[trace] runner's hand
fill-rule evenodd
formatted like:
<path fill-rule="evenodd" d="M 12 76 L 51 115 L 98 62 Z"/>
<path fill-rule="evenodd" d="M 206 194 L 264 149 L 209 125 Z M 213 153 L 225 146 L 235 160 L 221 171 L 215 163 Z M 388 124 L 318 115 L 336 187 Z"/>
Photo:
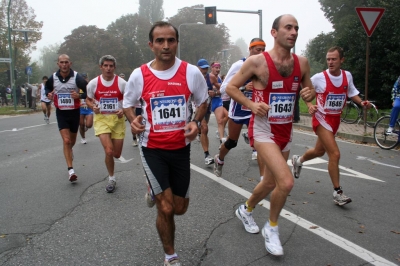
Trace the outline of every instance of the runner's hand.
<path fill-rule="evenodd" d="M 122 118 L 124 113 L 123 114 L 123 110 L 121 109 L 120 109 L 117 111 L 116 112 L 118 118 Z"/>
<path fill-rule="evenodd" d="M 314 96 L 311 89 L 309 87 L 305 87 L 300 91 L 300 95 L 304 101 L 309 102 L 313 100 L 314 98 Z"/>
<path fill-rule="evenodd" d="M 138 115 L 131 123 L 131 132 L 135 134 L 139 134 L 143 132 L 145 130 L 145 126 L 142 123 L 143 119 L 142 115 Z"/>
<path fill-rule="evenodd" d="M 75 99 L 79 99 L 80 95 L 79 97 L 79 93 L 78 93 L 74 90 L 72 90 L 71 95 L 72 98 Z"/>
<path fill-rule="evenodd" d="M 197 123 L 196 123 L 192 121 L 188 123 L 187 123 L 185 127 L 184 126 L 184 131 L 185 131 L 184 135 L 189 141 L 193 141 L 196 137 L 198 133 L 198 130 Z"/>
<path fill-rule="evenodd" d="M 309 114 L 311 114 L 311 115 L 317 112 L 317 105 L 309 105 L 308 108 Z"/>
<path fill-rule="evenodd" d="M 249 107 L 254 114 L 260 117 L 262 117 L 266 116 L 266 115 L 271 108 L 270 107 L 270 106 L 263 102 L 257 103 L 252 102 L 252 105 L 250 106 Z"/>

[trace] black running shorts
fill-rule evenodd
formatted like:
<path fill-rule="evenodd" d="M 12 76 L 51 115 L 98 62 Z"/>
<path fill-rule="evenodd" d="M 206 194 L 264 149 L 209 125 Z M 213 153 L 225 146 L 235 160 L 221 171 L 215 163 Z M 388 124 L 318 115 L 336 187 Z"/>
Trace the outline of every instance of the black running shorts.
<path fill-rule="evenodd" d="M 70 110 L 61 110 L 57 108 L 56 109 L 56 114 L 59 130 L 65 129 L 69 129 L 72 133 L 77 133 L 78 131 L 80 119 L 80 110 L 79 108 Z"/>
<path fill-rule="evenodd" d="M 154 195 L 160 194 L 170 187 L 174 195 L 185 198 L 189 198 L 190 172 L 190 144 L 185 147 L 177 150 L 152 149 L 144 147 L 141 147 L 141 158 L 146 176 Z"/>

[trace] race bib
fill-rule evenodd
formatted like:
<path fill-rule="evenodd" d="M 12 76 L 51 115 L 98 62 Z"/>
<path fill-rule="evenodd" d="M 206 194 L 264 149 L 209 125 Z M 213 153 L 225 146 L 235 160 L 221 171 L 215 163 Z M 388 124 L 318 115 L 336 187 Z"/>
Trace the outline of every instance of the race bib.
<path fill-rule="evenodd" d="M 100 98 L 99 105 L 101 114 L 115 114 L 118 109 L 118 98 Z"/>
<path fill-rule="evenodd" d="M 325 100 L 324 111 L 327 114 L 337 114 L 341 113 L 342 110 L 346 99 L 346 94 L 328 94 Z"/>
<path fill-rule="evenodd" d="M 152 124 L 154 132 L 162 132 L 180 130 L 184 128 L 186 124 L 186 108 L 187 110 L 186 101 L 184 95 L 177 96 L 168 96 L 152 98 L 150 99 L 150 103 L 152 115 Z"/>
<path fill-rule="evenodd" d="M 296 93 L 270 93 L 269 104 L 271 108 L 268 113 L 268 119 L 269 123 L 274 124 L 283 124 L 292 122 L 293 118 L 293 114 L 296 95 Z"/>
<path fill-rule="evenodd" d="M 71 95 L 71 93 L 59 93 L 58 95 L 57 93 L 58 101 L 58 108 L 62 110 L 74 109 L 74 100 Z"/>

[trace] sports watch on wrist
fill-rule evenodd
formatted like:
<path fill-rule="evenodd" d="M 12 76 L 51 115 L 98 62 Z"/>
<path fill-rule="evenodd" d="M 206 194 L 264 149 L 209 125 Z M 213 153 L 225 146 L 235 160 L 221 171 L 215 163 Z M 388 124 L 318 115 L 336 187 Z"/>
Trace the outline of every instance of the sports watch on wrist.
<path fill-rule="evenodd" d="M 201 122 L 195 119 L 194 119 L 190 122 L 195 122 L 196 123 L 198 128 L 200 128 Z"/>

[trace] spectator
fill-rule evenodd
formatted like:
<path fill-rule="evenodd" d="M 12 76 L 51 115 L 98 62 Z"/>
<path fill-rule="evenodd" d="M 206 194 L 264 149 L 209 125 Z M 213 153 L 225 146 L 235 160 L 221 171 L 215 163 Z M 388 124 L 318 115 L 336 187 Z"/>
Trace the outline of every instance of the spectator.
<path fill-rule="evenodd" d="M 400 76 L 399 76 L 393 87 L 392 92 L 392 97 L 391 97 L 393 101 L 392 105 L 393 107 L 391 113 L 391 117 L 389 127 L 387 131 L 388 134 L 391 134 L 395 125 L 396 121 L 400 111 Z"/>

